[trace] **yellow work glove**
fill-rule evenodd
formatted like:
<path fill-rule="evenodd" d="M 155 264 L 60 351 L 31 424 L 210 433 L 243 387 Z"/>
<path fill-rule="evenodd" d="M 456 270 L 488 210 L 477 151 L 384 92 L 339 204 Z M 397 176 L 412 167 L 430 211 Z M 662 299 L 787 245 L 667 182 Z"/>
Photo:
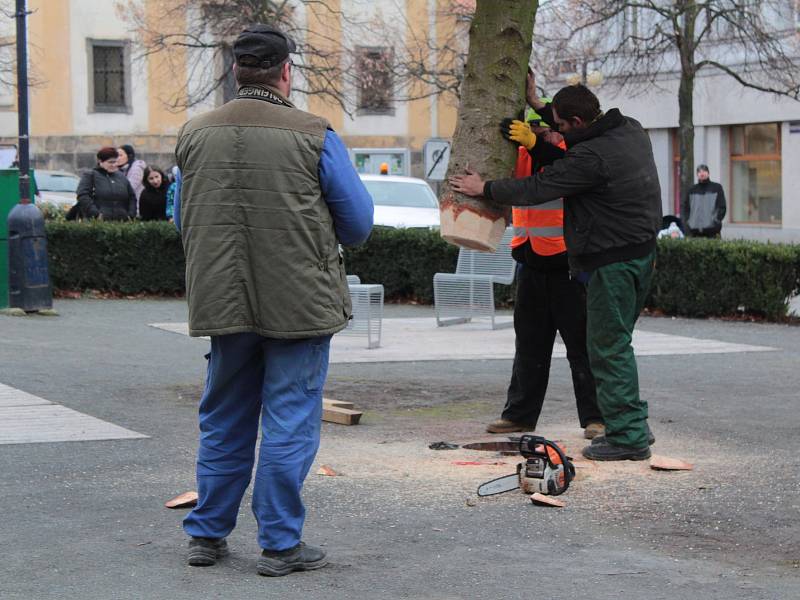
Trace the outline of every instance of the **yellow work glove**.
<path fill-rule="evenodd" d="M 537 138 L 536 134 L 532 131 L 529 123 L 518 119 L 508 118 L 504 118 L 500 125 L 502 136 L 507 139 L 530 150 L 536 145 Z"/>
<path fill-rule="evenodd" d="M 530 150 L 535 146 L 537 139 L 536 134 L 531 130 L 530 125 L 526 122 L 518 120 L 513 120 L 509 127 L 509 139 L 523 146 L 528 150 Z"/>

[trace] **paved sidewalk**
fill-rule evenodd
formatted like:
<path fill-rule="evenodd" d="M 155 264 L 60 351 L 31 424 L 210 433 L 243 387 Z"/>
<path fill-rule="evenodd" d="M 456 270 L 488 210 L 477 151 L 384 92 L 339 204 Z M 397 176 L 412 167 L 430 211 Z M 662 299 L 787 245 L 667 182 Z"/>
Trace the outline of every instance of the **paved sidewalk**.
<path fill-rule="evenodd" d="M 561 510 L 536 507 L 518 492 L 480 500 L 474 495 L 478 483 L 513 471 L 518 458 L 470 450 L 434 451 L 427 444 L 443 440 L 464 443 L 489 439 L 483 427 L 501 411 L 511 370 L 511 331 L 429 327 L 430 308 L 387 305 L 384 355 L 363 348 L 359 337 L 337 338 L 333 345 L 347 357 L 331 365 L 325 394 L 357 405 L 365 414 L 357 428 L 324 423 L 321 450 L 305 486 L 308 542 L 325 546 L 332 561 L 325 569 L 271 580 L 256 575 L 256 529 L 246 496 L 236 529 L 229 538 L 232 555 L 211 569 L 188 568 L 181 521 L 186 512 L 165 510 L 164 501 L 194 487 L 198 399 L 202 390 L 208 342 L 150 327 L 152 323 L 186 323 L 186 303 L 166 300 L 55 302 L 60 318 L 0 318 L 0 406 L 57 407 L 146 437 L 120 439 L 0 444 L 0 538 L 6 551 L 0 565 L 0 599 L 5 600 L 268 598 L 292 600 L 453 599 L 608 598 L 623 600 L 793 600 L 800 597 L 800 463 L 797 438 L 800 409 L 800 326 L 642 317 L 636 339 L 642 395 L 650 404 L 650 421 L 657 438 L 653 452 L 694 462 L 694 472 L 655 473 L 645 463 L 583 464 Z M 554 360 L 538 433 L 564 442 L 574 457 L 583 445 L 567 360 Z M 341 474 L 333 478 L 315 474 L 324 463 Z M 408 343 L 414 351 L 388 357 Z M 384 362 L 357 362 L 377 356 Z"/>
<path fill-rule="evenodd" d="M 512 328 L 492 330 L 486 323 L 480 321 L 445 327 L 437 327 L 434 318 L 383 318 L 381 347 L 366 349 L 366 336 L 335 335 L 332 342 L 331 363 L 352 363 L 514 359 L 515 334 Z M 637 356 L 684 355 L 772 351 L 776 348 L 644 331 L 638 328 L 634 333 L 633 345 Z M 186 322 L 174 323 L 151 323 L 150 327 L 188 336 L 188 326 Z M 556 358 L 566 358 L 566 349 L 559 337 L 552 354 Z M 206 338 L 197 338 L 205 343 Z"/>

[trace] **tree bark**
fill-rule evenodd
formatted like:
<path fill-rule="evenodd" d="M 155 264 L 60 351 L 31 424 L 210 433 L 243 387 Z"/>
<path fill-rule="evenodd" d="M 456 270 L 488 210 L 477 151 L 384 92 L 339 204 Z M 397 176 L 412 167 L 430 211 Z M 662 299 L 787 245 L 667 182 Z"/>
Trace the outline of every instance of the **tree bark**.
<path fill-rule="evenodd" d="M 680 159 L 680 184 L 679 197 L 682 206 L 687 199 L 689 190 L 694 182 L 694 136 L 693 113 L 693 94 L 696 70 L 695 63 L 695 26 L 698 13 L 697 5 L 693 2 L 682 2 L 684 6 L 678 46 L 681 64 L 681 70 L 678 97 L 679 109 L 679 128 L 678 132 Z"/>
<path fill-rule="evenodd" d="M 680 175 L 680 184 L 679 197 L 682 203 L 686 200 L 689 190 L 694 182 L 693 170 L 694 166 L 694 137 L 693 114 L 693 98 L 694 76 L 682 73 L 679 88 L 679 127 L 678 134 L 680 159 L 679 163 Z"/>
<path fill-rule="evenodd" d="M 469 35 L 470 46 L 462 88 L 459 112 L 447 175 L 462 174 L 467 166 L 486 179 L 506 178 L 511 176 L 517 158 L 517 147 L 502 137 L 499 126 L 503 118 L 515 116 L 524 108 L 526 75 L 532 48 L 533 27 L 539 1 L 499 0 L 478 0 Z M 510 209 L 454 193 L 445 180 L 440 197 L 441 235 L 448 242 L 465 247 L 485 251 L 495 251 L 508 222 Z"/>

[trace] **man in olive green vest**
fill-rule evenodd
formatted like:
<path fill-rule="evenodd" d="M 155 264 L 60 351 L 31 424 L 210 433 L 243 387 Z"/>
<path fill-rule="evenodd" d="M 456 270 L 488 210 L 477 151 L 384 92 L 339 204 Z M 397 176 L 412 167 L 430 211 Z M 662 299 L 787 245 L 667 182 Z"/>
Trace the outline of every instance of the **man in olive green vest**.
<path fill-rule="evenodd" d="M 228 553 L 225 539 L 235 526 L 241 499 L 250 482 L 260 418 L 262 437 L 254 483 L 252 508 L 259 526 L 258 541 L 263 550 L 258 562 L 259 574 L 275 576 L 323 567 L 327 562 L 324 551 L 301 542 L 305 510 L 299 493 L 319 446 L 323 385 L 326 378 L 331 335 L 344 328 L 352 312 L 339 245 L 363 243 L 372 228 L 373 202 L 350 163 L 346 148 L 325 120 L 295 108 L 290 101 L 294 44 L 283 32 L 265 25 L 253 25 L 240 34 L 233 45 L 238 97 L 221 107 L 190 120 L 179 132 L 176 154 L 182 182 L 175 220 L 180 224 L 186 259 L 186 278 L 190 336 L 211 336 L 211 349 L 205 388 L 200 404 L 200 445 L 197 462 L 198 504 L 183 522 L 189 536 L 189 565 L 209 566 Z"/>

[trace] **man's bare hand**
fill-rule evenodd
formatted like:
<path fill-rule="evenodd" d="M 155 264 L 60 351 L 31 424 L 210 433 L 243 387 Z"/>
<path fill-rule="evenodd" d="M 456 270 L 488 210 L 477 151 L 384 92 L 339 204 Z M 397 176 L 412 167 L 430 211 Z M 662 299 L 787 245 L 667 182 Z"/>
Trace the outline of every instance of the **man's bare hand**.
<path fill-rule="evenodd" d="M 479 175 L 467 167 L 464 175 L 456 175 L 449 178 L 449 184 L 453 190 L 470 197 L 479 197 L 483 195 L 484 186 L 484 182 Z"/>
<path fill-rule="evenodd" d="M 536 89 L 535 76 L 533 72 L 529 69 L 526 82 L 526 100 L 529 106 L 530 106 L 536 110 L 541 110 L 545 105 L 539 97 Z"/>

